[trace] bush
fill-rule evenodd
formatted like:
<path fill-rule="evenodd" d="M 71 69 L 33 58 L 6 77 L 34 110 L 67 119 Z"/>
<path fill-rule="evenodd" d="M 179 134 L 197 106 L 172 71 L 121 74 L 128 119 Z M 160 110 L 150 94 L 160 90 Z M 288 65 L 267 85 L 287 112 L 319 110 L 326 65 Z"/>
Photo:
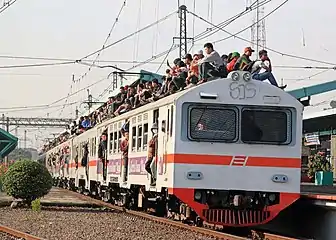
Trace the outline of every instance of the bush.
<path fill-rule="evenodd" d="M 15 162 L 12 166 L 11 165 L 5 174 L 3 180 L 3 185 L 5 190 L 7 194 L 17 199 L 21 199 L 30 205 L 32 201 L 41 197 L 47 194 L 50 190 L 52 186 L 53 180 L 46 167 L 42 165 L 37 162 L 29 160 L 23 160 Z"/>
<path fill-rule="evenodd" d="M 32 201 L 31 206 L 33 211 L 40 212 L 41 210 L 41 204 L 40 199 L 35 199 L 37 200 Z"/>
<path fill-rule="evenodd" d="M 310 156 L 309 155 L 308 164 L 308 176 L 310 177 L 314 177 L 316 172 L 321 171 L 328 172 L 333 171 L 333 169 L 332 165 L 326 158 L 324 153 L 323 152 L 319 152 L 315 154 Z"/>
<path fill-rule="evenodd" d="M 7 167 L 4 163 L 0 163 L 0 192 L 2 192 L 3 186 L 2 188 L 3 184 L 3 180 L 4 176 L 7 171 Z"/>

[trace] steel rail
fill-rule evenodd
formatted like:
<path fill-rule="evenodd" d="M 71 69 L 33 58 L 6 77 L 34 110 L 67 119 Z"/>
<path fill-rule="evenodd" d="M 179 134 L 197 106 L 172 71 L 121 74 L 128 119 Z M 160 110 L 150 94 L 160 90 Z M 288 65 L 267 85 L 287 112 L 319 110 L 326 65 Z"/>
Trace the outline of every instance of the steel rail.
<path fill-rule="evenodd" d="M 204 228 L 188 225 L 184 223 L 160 217 L 155 216 L 142 212 L 131 210 L 126 209 L 123 207 L 117 206 L 110 203 L 107 203 L 101 200 L 92 198 L 92 197 L 75 192 L 69 190 L 61 189 L 65 192 L 73 194 L 76 197 L 84 201 L 86 201 L 92 204 L 104 207 L 118 211 L 135 216 L 139 217 L 143 219 L 150 220 L 158 223 L 172 226 L 195 232 L 218 239 L 229 240 L 240 240 L 247 239 L 246 237 L 242 237 L 229 234 Z M 253 235 L 259 238 L 255 238 L 252 235 L 252 239 L 276 240 L 295 240 L 297 239 L 282 236 L 273 234 L 265 233 L 258 231 L 252 231 Z"/>
<path fill-rule="evenodd" d="M 39 238 L 41 237 L 34 236 L 30 234 L 22 232 L 12 228 L 2 225 L 0 225 L 0 232 L 6 233 L 7 234 L 18 238 L 22 238 L 26 240 L 46 240 L 43 238 Z"/>

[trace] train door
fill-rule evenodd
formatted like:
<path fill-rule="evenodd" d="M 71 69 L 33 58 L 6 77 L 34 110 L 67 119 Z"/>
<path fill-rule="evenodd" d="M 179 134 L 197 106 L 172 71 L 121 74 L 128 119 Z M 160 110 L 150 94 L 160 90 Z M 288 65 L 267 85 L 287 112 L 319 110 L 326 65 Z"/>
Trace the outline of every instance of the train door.
<path fill-rule="evenodd" d="M 170 129 L 170 110 L 168 106 L 167 106 L 160 108 L 159 115 L 159 119 L 158 140 L 158 155 L 160 160 L 159 162 L 159 166 L 158 171 L 159 175 L 163 175 L 166 179 L 167 171 L 167 152 Z"/>

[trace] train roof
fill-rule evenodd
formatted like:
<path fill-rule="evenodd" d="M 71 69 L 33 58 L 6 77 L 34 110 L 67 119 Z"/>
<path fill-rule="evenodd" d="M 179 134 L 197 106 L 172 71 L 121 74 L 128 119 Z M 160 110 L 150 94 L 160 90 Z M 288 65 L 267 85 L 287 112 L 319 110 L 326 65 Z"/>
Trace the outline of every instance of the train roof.
<path fill-rule="evenodd" d="M 199 96 L 200 90 L 210 93 L 217 93 L 225 89 L 219 89 L 217 84 L 222 81 L 226 81 L 228 83 L 227 86 L 229 89 L 229 83 L 233 82 L 230 77 L 225 79 L 217 79 L 192 88 L 181 91 L 168 96 L 151 103 L 142 106 L 105 121 L 77 136 L 73 136 L 63 143 L 50 150 L 51 151 L 56 148 L 58 148 L 64 144 L 68 143 L 69 141 L 75 137 L 85 137 L 85 135 L 91 133 L 91 131 L 95 131 L 100 128 L 110 124 L 114 122 L 118 122 L 132 117 L 135 115 L 151 110 L 151 109 L 160 107 L 176 101 L 183 96 L 195 93 L 195 94 Z M 267 97 L 278 96 L 281 98 L 285 98 L 285 105 L 289 103 L 294 107 L 299 109 L 303 109 L 303 105 L 295 98 L 290 94 L 282 90 L 271 85 L 271 84 L 260 81 L 252 80 L 254 84 L 262 89 L 261 93 L 262 93 L 264 98 L 268 93 Z M 223 83 L 223 88 L 225 85 Z M 252 103 L 253 106 L 253 100 Z"/>

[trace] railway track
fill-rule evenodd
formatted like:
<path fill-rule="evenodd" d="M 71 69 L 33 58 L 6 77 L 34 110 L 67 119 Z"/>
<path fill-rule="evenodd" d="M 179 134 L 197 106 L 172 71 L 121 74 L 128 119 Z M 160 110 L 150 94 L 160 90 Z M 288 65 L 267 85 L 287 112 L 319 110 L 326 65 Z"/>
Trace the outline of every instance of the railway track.
<path fill-rule="evenodd" d="M 10 236 L 8 237 L 12 237 L 11 239 L 23 240 L 45 240 L 45 239 L 37 237 L 27 233 L 22 232 L 12 228 L 2 225 L 0 225 L 0 232 L 4 233 L 8 235 Z"/>
<path fill-rule="evenodd" d="M 78 198 L 87 202 L 93 205 L 104 207 L 118 211 L 123 212 L 121 213 L 127 214 L 149 220 L 156 222 L 161 224 L 168 225 L 199 233 L 205 236 L 210 237 L 215 239 L 230 240 L 241 240 L 245 239 L 260 240 L 296 240 L 296 239 L 268 233 L 257 231 L 252 231 L 252 235 L 248 237 L 235 236 L 230 234 L 217 231 L 207 228 L 198 227 L 189 225 L 184 223 L 164 218 L 151 215 L 147 213 L 131 210 L 126 209 L 123 207 L 117 206 L 113 204 L 105 202 L 101 200 L 93 198 L 89 196 L 85 195 L 65 189 L 61 189 L 66 192 L 70 192 Z"/>

